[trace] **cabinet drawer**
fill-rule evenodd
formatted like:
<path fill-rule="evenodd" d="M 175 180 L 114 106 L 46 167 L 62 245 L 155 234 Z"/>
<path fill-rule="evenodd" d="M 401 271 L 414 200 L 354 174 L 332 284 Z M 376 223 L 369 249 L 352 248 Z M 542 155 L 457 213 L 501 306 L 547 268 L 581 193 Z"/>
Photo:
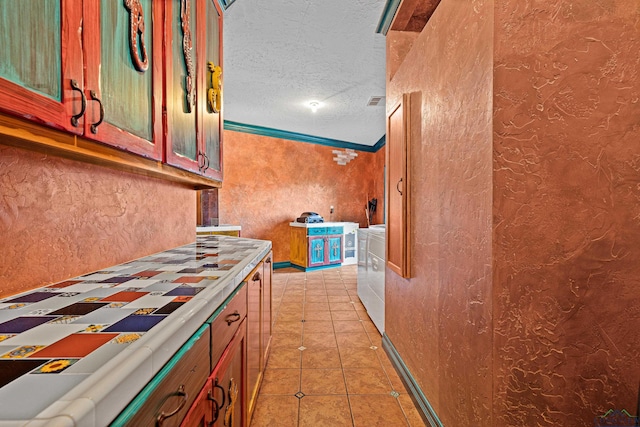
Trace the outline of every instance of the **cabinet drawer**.
<path fill-rule="evenodd" d="M 178 426 L 189 410 L 206 381 L 210 371 L 209 348 L 210 342 L 209 325 L 199 330 L 178 352 L 163 368 L 142 393 L 149 392 L 149 396 L 125 425 L 132 426 L 148 426 L 163 425 L 161 427 Z"/>
<path fill-rule="evenodd" d="M 216 317 L 211 322 L 211 366 L 215 367 L 224 350 L 232 339 L 242 321 L 246 317 L 247 311 L 247 288 L 246 283 L 242 283 L 242 287 L 232 299 L 224 306 Z"/>
<path fill-rule="evenodd" d="M 327 227 L 318 227 L 316 228 L 308 228 L 307 236 L 315 236 L 326 235 L 327 233 Z"/>
<path fill-rule="evenodd" d="M 327 229 L 327 233 L 325 234 L 332 235 L 343 234 L 343 227 L 328 227 Z"/>

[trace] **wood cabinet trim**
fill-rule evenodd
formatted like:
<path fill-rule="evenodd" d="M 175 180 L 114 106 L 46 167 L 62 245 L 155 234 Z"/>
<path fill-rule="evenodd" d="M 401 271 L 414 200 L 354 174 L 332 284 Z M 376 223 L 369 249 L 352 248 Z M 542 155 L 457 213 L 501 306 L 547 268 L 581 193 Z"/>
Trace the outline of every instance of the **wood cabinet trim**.
<path fill-rule="evenodd" d="M 61 131 L 42 126 L 32 122 L 5 115 L 0 113 L 0 143 L 6 145 L 50 155 L 106 167 L 112 169 L 161 179 L 181 184 L 196 189 L 219 188 L 221 183 L 203 176 L 176 168 L 162 162 L 126 152 Z"/>

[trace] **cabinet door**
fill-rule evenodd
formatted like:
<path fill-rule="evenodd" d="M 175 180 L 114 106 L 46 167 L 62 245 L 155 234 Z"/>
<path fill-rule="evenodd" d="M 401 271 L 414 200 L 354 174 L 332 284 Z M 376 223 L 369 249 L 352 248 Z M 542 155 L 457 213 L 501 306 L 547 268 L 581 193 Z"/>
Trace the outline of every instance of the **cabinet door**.
<path fill-rule="evenodd" d="M 199 45 L 202 49 L 198 55 L 199 60 L 197 64 L 199 76 L 199 81 L 202 86 L 199 92 L 203 95 L 199 101 L 202 114 L 201 150 L 205 155 L 205 166 L 201 171 L 207 176 L 222 182 L 222 133 L 223 128 L 222 107 L 222 12 L 217 0 L 203 0 L 202 12 L 198 13 L 198 26 L 206 28 L 206 35 Z"/>
<path fill-rule="evenodd" d="M 332 264 L 341 263 L 343 260 L 343 235 L 335 235 L 327 237 L 327 263 Z"/>
<path fill-rule="evenodd" d="M 247 285 L 248 289 L 247 302 L 248 306 L 247 315 L 247 376 L 248 380 L 247 384 L 249 417 L 253 410 L 258 391 L 261 378 L 261 319 L 262 303 L 261 299 L 262 277 L 263 264 L 261 262 L 254 271 L 249 275 L 249 279 Z"/>
<path fill-rule="evenodd" d="M 387 265 L 390 270 L 403 277 L 410 277 L 410 239 L 409 210 L 410 202 L 409 159 L 408 155 L 410 130 L 410 104 L 411 98 L 409 94 L 405 94 L 400 102 L 396 104 L 387 118 L 387 142 L 386 147 L 387 169 L 387 193 L 388 197 L 387 210 L 387 230 L 386 249 Z"/>
<path fill-rule="evenodd" d="M 82 132 L 82 123 L 83 103 L 82 97 L 83 77 L 83 65 L 82 40 L 79 33 L 82 23 L 82 0 L 2 0 L 0 10 L 0 79 L 0 110 L 7 113 L 18 116 L 78 134 Z"/>
<path fill-rule="evenodd" d="M 181 427 L 210 427 L 212 420 L 213 409 L 212 392 L 212 384 L 210 380 L 208 380 L 189 410 L 181 424 Z"/>
<path fill-rule="evenodd" d="M 228 346 L 219 362 L 213 371 L 211 377 L 213 385 L 213 392 L 212 397 L 215 401 L 213 405 L 213 422 L 210 426 L 239 427 L 248 425 L 246 407 L 246 373 L 245 366 L 247 346 L 246 337 L 246 321 L 243 321 L 234 337 Z"/>
<path fill-rule="evenodd" d="M 264 262 L 263 267 L 262 300 L 262 359 L 261 363 L 262 369 L 266 368 L 270 346 L 270 342 L 272 333 L 272 281 L 272 253 L 269 253 Z"/>
<path fill-rule="evenodd" d="M 165 42 L 166 104 L 166 161 L 170 164 L 190 171 L 199 172 L 205 165 L 204 157 L 199 149 L 198 138 L 198 83 L 196 73 L 196 58 L 198 50 L 198 45 L 204 38 L 198 36 L 196 25 L 197 5 L 197 0 L 166 0 L 165 5 L 165 32 L 166 38 Z"/>
<path fill-rule="evenodd" d="M 161 159 L 162 153 L 162 3 L 149 0 L 128 0 L 122 1 L 102 0 L 84 2 L 84 32 L 83 36 L 86 70 L 85 94 L 87 98 L 87 108 L 84 133 L 86 137 L 141 155 L 155 159 Z"/>
<path fill-rule="evenodd" d="M 325 256 L 326 252 L 325 248 L 326 244 L 326 236 L 309 236 L 308 239 L 308 257 L 309 261 L 308 265 L 309 267 L 325 265 Z"/>

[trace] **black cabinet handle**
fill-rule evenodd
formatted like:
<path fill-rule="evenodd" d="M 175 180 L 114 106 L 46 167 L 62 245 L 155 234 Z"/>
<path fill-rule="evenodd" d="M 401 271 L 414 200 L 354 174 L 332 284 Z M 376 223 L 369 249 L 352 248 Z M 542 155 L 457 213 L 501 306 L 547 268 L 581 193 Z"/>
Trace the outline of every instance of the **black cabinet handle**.
<path fill-rule="evenodd" d="M 403 178 L 400 178 L 400 179 L 397 184 L 396 187 L 397 190 L 400 194 L 402 197 L 402 192 L 399 187 L 399 185 L 403 182 Z"/>
<path fill-rule="evenodd" d="M 100 116 L 99 120 L 95 123 L 91 124 L 90 129 L 93 134 L 97 134 L 98 131 L 97 128 L 103 121 L 104 119 L 104 109 L 103 105 L 101 101 L 97 96 L 97 93 L 93 90 L 91 90 L 90 93 L 92 100 L 94 100 L 98 102 L 100 110 Z"/>
<path fill-rule="evenodd" d="M 221 407 L 224 407 L 225 403 L 225 396 L 226 394 L 224 388 L 218 384 L 218 378 L 216 378 L 214 382 L 214 389 L 209 391 L 207 398 L 213 402 L 212 407 L 213 405 L 212 414 L 212 420 L 209 424 L 211 427 L 219 417 Z M 215 388 L 219 388 L 222 392 L 222 403 L 219 405 L 215 398 Z"/>
<path fill-rule="evenodd" d="M 79 127 L 79 121 L 78 123 L 79 118 L 83 116 L 86 110 L 86 97 L 83 90 L 79 86 L 75 79 L 71 79 L 70 83 L 72 90 L 79 92 L 81 96 L 81 109 L 79 113 L 71 117 L 71 124 L 75 127 Z"/>
<path fill-rule="evenodd" d="M 165 402 L 169 398 L 173 396 L 177 396 L 182 397 L 181 403 L 179 404 L 177 408 L 170 412 L 169 413 L 161 412 L 158 416 L 156 420 L 156 427 L 161 427 L 164 421 L 165 420 L 175 415 L 184 407 L 187 402 L 188 398 L 188 394 L 186 393 L 184 385 L 180 385 L 177 391 L 169 395 L 165 398 Z"/>
<path fill-rule="evenodd" d="M 237 310 L 235 312 L 227 316 L 226 316 L 225 320 L 228 325 L 228 326 L 235 322 L 239 321 L 241 317 L 241 316 Z"/>
<path fill-rule="evenodd" d="M 259 281 L 261 278 L 261 276 L 259 272 L 256 272 L 252 278 L 252 281 Z"/>

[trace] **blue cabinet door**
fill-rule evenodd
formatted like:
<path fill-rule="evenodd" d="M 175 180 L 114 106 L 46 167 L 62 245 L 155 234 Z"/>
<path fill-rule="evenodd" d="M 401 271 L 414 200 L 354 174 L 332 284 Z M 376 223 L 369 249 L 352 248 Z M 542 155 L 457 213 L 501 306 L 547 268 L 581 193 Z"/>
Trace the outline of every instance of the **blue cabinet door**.
<path fill-rule="evenodd" d="M 320 266 L 325 264 L 325 258 L 326 254 L 325 245 L 326 236 L 319 236 L 315 237 L 309 237 L 309 245 L 308 243 L 309 252 L 308 257 L 309 261 L 308 266 L 311 267 L 316 266 Z"/>
<path fill-rule="evenodd" d="M 332 236 L 328 236 L 327 240 L 328 244 L 327 252 L 328 254 L 328 264 L 342 263 L 343 259 L 343 241 L 342 243 L 343 237 L 342 235 L 336 235 Z"/>

